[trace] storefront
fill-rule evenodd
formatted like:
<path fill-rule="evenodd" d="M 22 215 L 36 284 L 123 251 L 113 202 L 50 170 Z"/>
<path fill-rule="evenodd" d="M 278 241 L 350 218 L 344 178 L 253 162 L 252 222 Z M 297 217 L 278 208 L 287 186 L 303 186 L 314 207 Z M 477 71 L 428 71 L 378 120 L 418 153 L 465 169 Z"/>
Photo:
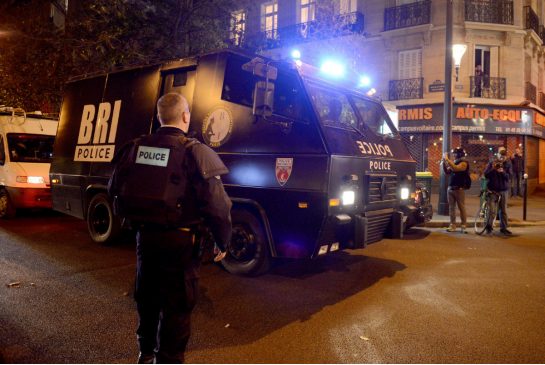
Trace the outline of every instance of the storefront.
<path fill-rule="evenodd" d="M 461 104 L 455 103 L 453 107 L 452 129 L 453 133 L 451 147 L 461 146 L 466 150 L 471 166 L 471 175 L 473 180 L 477 180 L 482 174 L 487 163 L 501 145 L 507 148 L 509 156 L 513 155 L 517 146 L 522 151 L 525 161 L 525 170 L 529 176 L 529 191 L 532 192 L 538 185 L 545 186 L 545 115 L 538 111 L 531 108 L 491 105 Z M 430 104 L 428 105 L 406 106 L 398 107 L 399 129 L 408 147 L 418 164 L 418 170 L 431 172 L 437 184 L 440 174 L 440 164 L 442 153 L 443 104 Z"/>

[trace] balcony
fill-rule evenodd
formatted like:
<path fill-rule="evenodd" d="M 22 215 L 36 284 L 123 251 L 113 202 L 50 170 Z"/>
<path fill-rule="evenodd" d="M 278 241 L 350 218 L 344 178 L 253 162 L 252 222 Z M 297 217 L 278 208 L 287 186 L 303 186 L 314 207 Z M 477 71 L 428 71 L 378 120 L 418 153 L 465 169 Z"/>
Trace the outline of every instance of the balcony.
<path fill-rule="evenodd" d="M 487 23 L 509 25 L 513 25 L 514 23 L 513 1 L 505 0 L 465 0 L 465 20 L 473 22 Z"/>
<path fill-rule="evenodd" d="M 470 76 L 470 97 L 484 98 L 493 99 L 506 99 L 506 79 L 498 77 L 489 77 L 487 74 L 482 76 Z"/>
<path fill-rule="evenodd" d="M 536 35 L 540 36 L 540 31 L 539 18 L 538 16 L 533 9 L 529 6 L 525 6 L 524 8 L 525 20 L 525 29 L 529 30 L 533 30 L 536 34 Z"/>
<path fill-rule="evenodd" d="M 395 100 L 414 99 L 423 99 L 423 78 L 412 78 L 414 79 L 394 80 L 389 80 L 389 101 Z"/>
<path fill-rule="evenodd" d="M 533 104 L 537 104 L 537 89 L 535 85 L 534 85 L 530 82 L 526 82 L 525 85 L 525 99 L 532 102 Z"/>
<path fill-rule="evenodd" d="M 431 0 L 427 0 L 394 7 L 386 8 L 384 15 L 384 31 L 416 26 L 424 24 L 429 24 L 431 20 Z"/>
<path fill-rule="evenodd" d="M 364 28 L 364 15 L 358 12 L 336 15 L 328 20 L 312 21 L 304 23 L 300 23 L 264 32 L 255 33 L 247 36 L 242 43 L 245 48 L 256 49 L 269 49 L 290 46 L 304 42 L 315 40 L 320 40 L 353 34 L 359 34 L 363 32 Z"/>

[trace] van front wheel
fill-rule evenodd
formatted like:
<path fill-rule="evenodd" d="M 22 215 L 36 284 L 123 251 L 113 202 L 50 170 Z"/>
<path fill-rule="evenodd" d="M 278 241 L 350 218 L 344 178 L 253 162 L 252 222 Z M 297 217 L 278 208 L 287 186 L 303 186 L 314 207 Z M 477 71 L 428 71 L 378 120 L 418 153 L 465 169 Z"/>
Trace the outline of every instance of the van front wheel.
<path fill-rule="evenodd" d="M 6 189 L 2 188 L 0 190 L 0 218 L 5 219 L 13 218 L 16 214 L 16 210 L 12 202 Z"/>
<path fill-rule="evenodd" d="M 87 215 L 87 223 L 89 234 L 94 242 L 105 244 L 111 244 L 117 237 L 120 231 L 120 224 L 118 219 L 114 216 L 112 207 L 106 194 L 102 193 L 94 195 L 89 204 Z"/>
<path fill-rule="evenodd" d="M 270 266 L 270 256 L 265 234 L 260 221 L 252 214 L 246 211 L 238 210 L 232 210 L 232 223 L 233 229 L 231 242 L 227 250 L 228 254 L 222 262 L 225 269 L 231 273 L 241 275 L 258 275 L 267 271 Z"/>

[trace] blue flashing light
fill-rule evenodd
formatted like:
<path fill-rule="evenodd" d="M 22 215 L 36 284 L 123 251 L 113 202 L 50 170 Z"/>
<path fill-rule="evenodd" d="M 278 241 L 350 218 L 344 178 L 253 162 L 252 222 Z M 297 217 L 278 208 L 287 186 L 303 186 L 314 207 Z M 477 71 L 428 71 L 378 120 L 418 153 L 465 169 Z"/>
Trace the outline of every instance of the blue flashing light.
<path fill-rule="evenodd" d="M 359 81 L 359 86 L 362 87 L 367 87 L 371 85 L 371 78 L 366 75 L 361 75 Z"/>
<path fill-rule="evenodd" d="M 296 60 L 300 59 L 301 57 L 301 52 L 299 50 L 295 49 L 291 51 L 291 57 Z"/>
<path fill-rule="evenodd" d="M 342 64 L 335 61 L 329 60 L 327 60 L 322 64 L 320 68 L 322 72 L 333 77 L 337 77 L 339 78 L 344 76 L 345 74 L 345 66 Z"/>

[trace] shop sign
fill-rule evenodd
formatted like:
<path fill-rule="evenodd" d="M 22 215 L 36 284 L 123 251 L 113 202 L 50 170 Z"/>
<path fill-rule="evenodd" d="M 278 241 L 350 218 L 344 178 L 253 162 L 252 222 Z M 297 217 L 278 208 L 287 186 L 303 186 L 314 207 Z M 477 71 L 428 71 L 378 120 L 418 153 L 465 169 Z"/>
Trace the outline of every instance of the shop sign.
<path fill-rule="evenodd" d="M 440 80 L 436 80 L 431 84 L 429 86 L 429 92 L 444 92 L 445 90 L 445 84 Z"/>
<path fill-rule="evenodd" d="M 453 111 L 452 130 L 456 132 L 471 132 L 501 134 L 533 134 L 545 132 L 545 116 L 542 115 L 538 121 L 541 125 L 533 123 L 535 114 L 533 110 L 524 108 L 495 106 L 459 104 L 454 104 Z M 441 132 L 443 129 L 443 104 L 400 107 L 398 115 L 399 119 L 399 128 L 400 132 Z"/>

